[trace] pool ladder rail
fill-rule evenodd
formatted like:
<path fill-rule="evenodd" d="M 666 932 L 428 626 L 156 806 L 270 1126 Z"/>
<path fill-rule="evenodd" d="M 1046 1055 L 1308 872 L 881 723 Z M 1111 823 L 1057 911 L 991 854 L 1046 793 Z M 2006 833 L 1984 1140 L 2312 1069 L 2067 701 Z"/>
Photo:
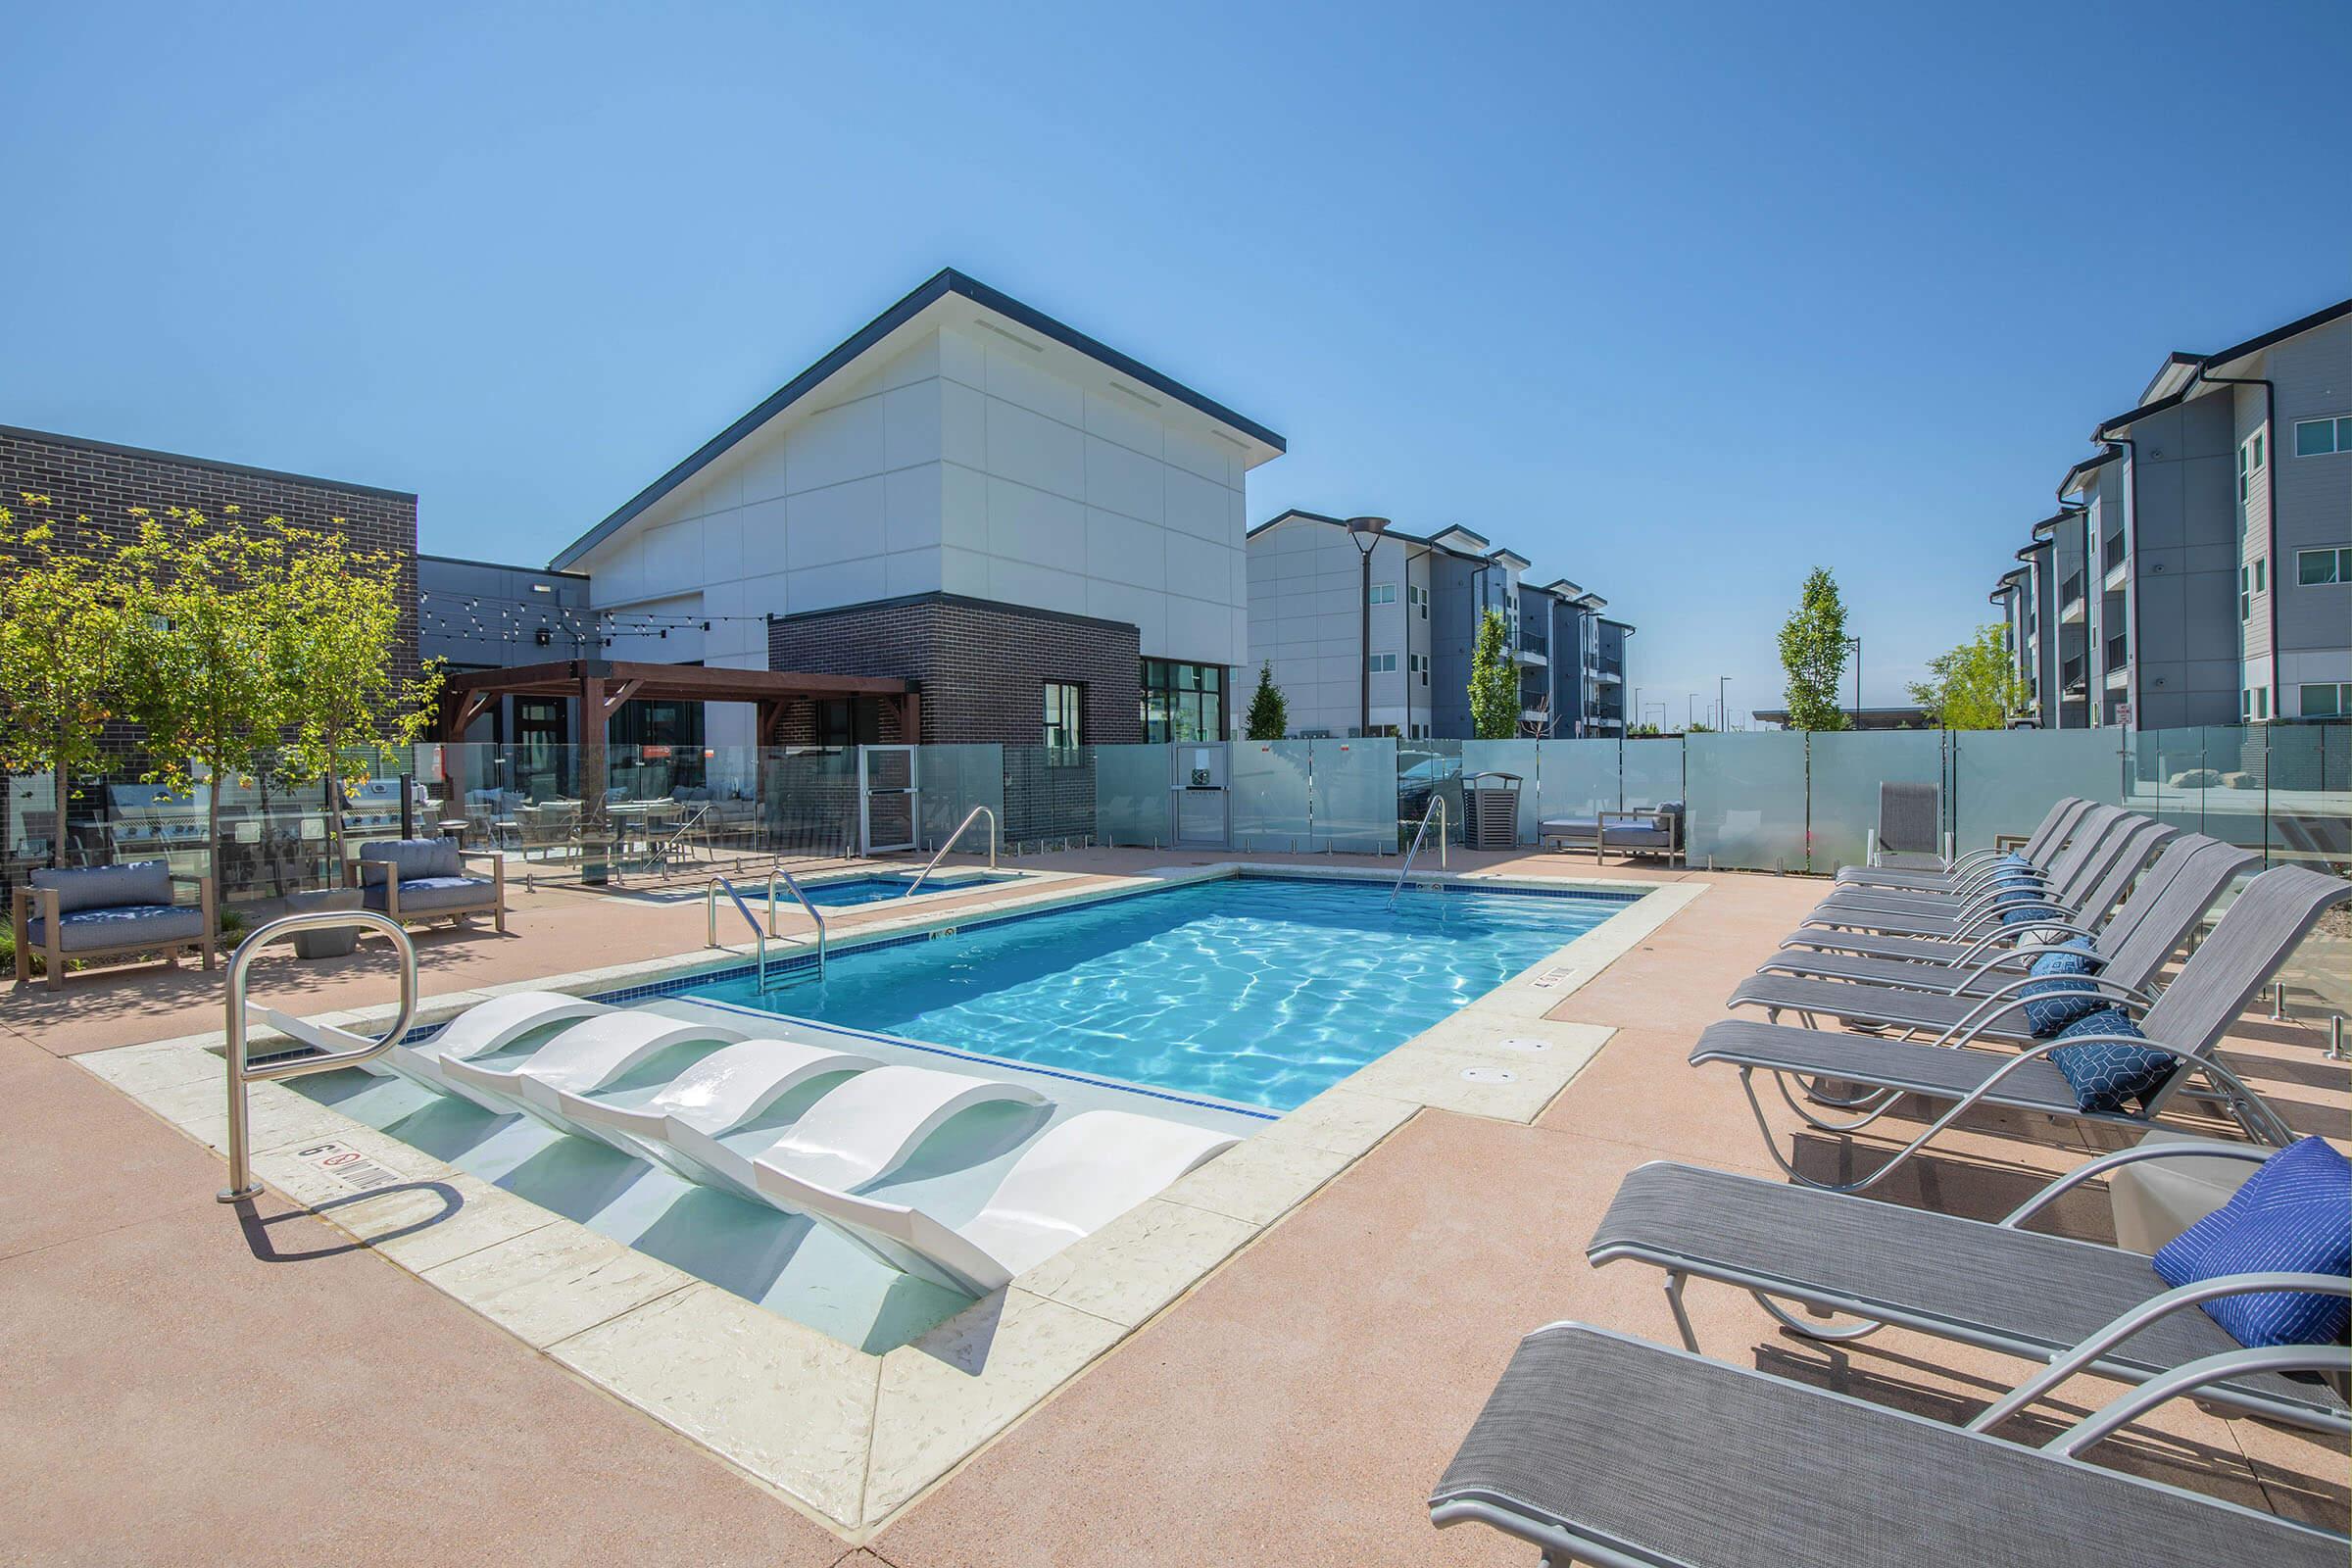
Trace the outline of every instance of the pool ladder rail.
<path fill-rule="evenodd" d="M 1388 905 L 1393 908 L 1396 898 L 1403 890 L 1411 873 L 1414 859 L 1422 848 L 1434 814 L 1439 830 L 1438 840 L 1441 871 L 1446 869 L 1447 837 L 1446 799 L 1442 792 L 1433 791 L 1392 890 Z"/>
<path fill-rule="evenodd" d="M 987 816 L 989 823 L 989 868 L 992 873 L 998 869 L 998 824 L 995 812 L 985 806 L 975 806 L 962 820 L 908 886 L 902 897 L 910 898 L 918 891 L 926 879 L 952 850 L 966 830 L 980 817 Z"/>
<path fill-rule="evenodd" d="M 817 939 L 817 961 L 815 975 L 819 982 L 824 978 L 828 961 L 829 932 L 825 918 L 789 871 L 778 866 L 769 873 L 766 886 L 767 920 L 764 929 L 729 879 L 713 872 L 705 888 L 707 946 L 720 947 L 717 936 L 717 894 L 723 889 L 746 920 L 757 943 L 759 991 L 764 995 L 770 988 L 768 977 L 768 940 L 776 936 L 777 887 L 780 881 L 815 924 Z"/>

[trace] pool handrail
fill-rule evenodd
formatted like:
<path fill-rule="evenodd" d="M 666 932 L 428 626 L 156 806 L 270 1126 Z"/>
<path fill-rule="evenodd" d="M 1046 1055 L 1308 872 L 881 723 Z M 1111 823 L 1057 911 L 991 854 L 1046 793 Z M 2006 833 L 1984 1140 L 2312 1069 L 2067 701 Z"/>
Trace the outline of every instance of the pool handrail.
<path fill-rule="evenodd" d="M 762 929 L 758 919 L 729 880 L 721 874 L 712 873 L 707 882 L 705 895 L 706 912 L 707 947 L 721 947 L 717 939 L 716 896 L 722 887 L 747 922 L 756 941 L 759 990 L 763 995 L 767 988 L 768 949 L 768 931 Z M 770 896 L 772 911 L 773 882 L 771 877 Z"/>
<path fill-rule="evenodd" d="M 989 868 L 993 873 L 998 867 L 998 824 L 995 812 L 983 804 L 971 809 L 912 881 L 902 897 L 912 897 L 935 868 L 976 819 L 984 815 L 989 818 Z"/>
<path fill-rule="evenodd" d="M 402 924 L 382 913 L 362 909 L 321 909 L 284 914 L 258 927 L 237 946 L 225 973 L 226 1144 L 229 1185 L 216 1195 L 218 1202 L 230 1203 L 251 1200 L 262 1190 L 251 1174 L 246 1085 L 252 1081 L 284 1079 L 362 1064 L 387 1053 L 405 1037 L 417 1006 L 418 969 L 412 940 Z M 399 958 L 400 1002 L 396 1016 L 382 1035 L 354 1049 L 294 1057 L 254 1065 L 247 1060 L 247 971 L 262 948 L 279 937 L 303 931 L 354 927 L 378 929 L 392 940 Z M 265 1008 L 268 1021 L 315 1046 L 329 1036 L 346 1034 L 325 1026 L 308 1026 Z"/>
<path fill-rule="evenodd" d="M 1446 867 L 1446 812 L 1443 791 L 1433 790 L 1389 900 L 1389 906 L 1393 907 L 1396 898 L 1402 891 L 1410 874 L 1414 858 L 1420 851 L 1434 813 L 1439 825 L 1440 861 L 1442 870 Z"/>
<path fill-rule="evenodd" d="M 807 895 L 790 871 L 778 864 L 772 867 L 767 880 L 767 935 L 776 936 L 776 885 L 780 879 L 816 927 L 818 952 L 818 977 L 820 981 L 825 977 L 829 937 L 827 922 L 821 911 Z"/>

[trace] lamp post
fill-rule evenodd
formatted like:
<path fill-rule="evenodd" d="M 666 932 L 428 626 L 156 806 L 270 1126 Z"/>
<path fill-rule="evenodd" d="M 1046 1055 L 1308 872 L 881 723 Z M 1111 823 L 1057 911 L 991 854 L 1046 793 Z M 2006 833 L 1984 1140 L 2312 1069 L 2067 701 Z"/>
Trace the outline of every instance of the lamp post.
<path fill-rule="evenodd" d="M 1854 727 L 1858 732 L 1862 727 L 1861 672 L 1862 668 L 1862 639 L 1856 636 L 1844 640 L 1846 646 L 1854 652 L 1854 700 L 1853 704 Z"/>
<path fill-rule="evenodd" d="M 1728 675 L 1719 675 L 1718 715 L 1718 732 L 1728 732 L 1730 727 L 1728 721 Z"/>
<path fill-rule="evenodd" d="M 1369 736 L 1369 708 L 1370 559 L 1391 519 L 1379 516 L 1356 516 L 1347 519 L 1346 526 L 1349 537 L 1359 551 L 1361 573 L 1358 604 L 1361 644 L 1359 662 L 1359 689 L 1361 712 L 1358 734 Z"/>

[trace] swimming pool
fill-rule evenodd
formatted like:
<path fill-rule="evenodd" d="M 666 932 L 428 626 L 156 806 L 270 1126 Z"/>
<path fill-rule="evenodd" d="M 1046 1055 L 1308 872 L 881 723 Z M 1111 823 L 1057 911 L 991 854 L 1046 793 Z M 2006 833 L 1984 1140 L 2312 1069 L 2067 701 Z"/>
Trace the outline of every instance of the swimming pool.
<path fill-rule="evenodd" d="M 906 1038 L 1018 1062 L 1281 1110 L 1293 1108 L 1626 907 L 1627 896 L 1410 890 L 1390 908 L 1388 883 L 1250 876 L 1197 883 L 966 928 L 954 934 L 836 954 L 824 978 L 765 994 L 748 973 L 676 991 L 677 997 Z"/>
<path fill-rule="evenodd" d="M 803 892 L 811 903 L 821 907 L 854 906 L 904 899 L 910 884 L 908 877 L 876 875 L 802 884 Z M 936 877 L 925 883 L 919 897 L 950 891 L 969 891 L 974 884 L 970 879 L 955 880 Z"/>

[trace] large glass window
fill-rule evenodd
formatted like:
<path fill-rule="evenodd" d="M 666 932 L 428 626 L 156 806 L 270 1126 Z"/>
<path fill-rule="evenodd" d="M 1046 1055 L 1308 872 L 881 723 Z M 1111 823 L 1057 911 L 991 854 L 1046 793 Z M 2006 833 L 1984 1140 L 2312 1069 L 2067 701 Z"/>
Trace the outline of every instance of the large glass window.
<path fill-rule="evenodd" d="M 2297 551 L 2297 583 L 2306 586 L 2352 583 L 2352 548 L 2324 548 Z"/>
<path fill-rule="evenodd" d="M 2297 457 L 2338 454 L 2352 454 L 2352 416 L 2338 416 L 2297 421 L 2294 426 L 2294 449 Z"/>
<path fill-rule="evenodd" d="M 1368 589 L 1368 604 L 1375 606 L 1391 605 L 1396 602 L 1396 585 L 1389 583 L 1374 583 Z"/>
<path fill-rule="evenodd" d="M 2352 712 L 2352 684 L 2334 683 L 2305 684 L 2299 687 L 2299 714 L 2305 718 L 2344 716 Z"/>
<path fill-rule="evenodd" d="M 1226 735 L 1226 670 L 1221 666 L 1150 659 L 1143 661 L 1142 689 L 1144 739 L 1150 743 L 1222 740 Z"/>
<path fill-rule="evenodd" d="M 1073 683 L 1048 682 L 1043 687 L 1043 744 L 1053 751 L 1074 751 L 1081 746 L 1083 734 L 1082 686 Z"/>

